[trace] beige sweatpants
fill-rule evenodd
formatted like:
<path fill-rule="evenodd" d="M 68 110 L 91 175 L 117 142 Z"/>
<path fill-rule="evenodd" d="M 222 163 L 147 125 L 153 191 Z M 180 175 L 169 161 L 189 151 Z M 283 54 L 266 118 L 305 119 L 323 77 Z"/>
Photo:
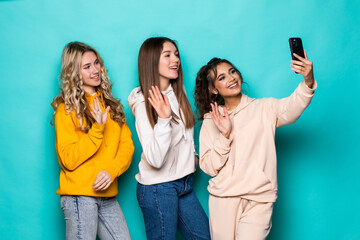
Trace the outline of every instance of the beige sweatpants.
<path fill-rule="evenodd" d="M 211 237 L 214 240 L 265 240 L 270 231 L 271 227 L 271 221 L 273 209 L 273 203 L 262 203 L 249 200 L 238 197 L 217 197 L 210 194 L 209 197 L 209 214 Z"/>

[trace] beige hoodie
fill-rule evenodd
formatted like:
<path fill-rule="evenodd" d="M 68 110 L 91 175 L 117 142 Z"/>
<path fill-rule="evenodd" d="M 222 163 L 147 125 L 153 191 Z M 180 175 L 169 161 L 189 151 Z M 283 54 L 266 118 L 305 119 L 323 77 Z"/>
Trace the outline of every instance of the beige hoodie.
<path fill-rule="evenodd" d="M 204 172 L 213 177 L 209 182 L 208 190 L 211 194 L 219 197 L 238 196 L 243 198 L 260 202 L 275 202 L 277 197 L 277 170 L 276 163 L 275 130 L 278 127 L 290 124 L 295 122 L 310 103 L 317 85 L 315 81 L 312 89 L 306 86 L 305 82 L 301 82 L 294 92 L 289 97 L 281 99 L 270 98 L 254 99 L 242 94 L 240 104 L 233 110 L 229 112 L 230 118 L 232 122 L 232 132 L 229 139 L 225 138 L 216 127 L 209 113 L 204 115 L 204 119 L 200 133 L 200 167 Z M 219 106 L 220 113 L 223 114 L 223 108 Z"/>

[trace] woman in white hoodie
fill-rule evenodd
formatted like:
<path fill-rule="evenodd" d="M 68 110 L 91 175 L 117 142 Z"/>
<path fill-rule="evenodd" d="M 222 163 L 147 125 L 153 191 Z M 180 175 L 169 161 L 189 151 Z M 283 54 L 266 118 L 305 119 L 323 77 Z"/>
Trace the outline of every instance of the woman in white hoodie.
<path fill-rule="evenodd" d="M 148 38 L 141 46 L 138 59 L 139 86 L 133 90 L 128 98 L 129 105 L 136 119 L 136 130 L 143 149 L 139 166 L 139 173 L 135 176 L 138 182 L 137 191 L 137 199 L 143 213 L 147 239 L 176 239 L 177 228 L 186 239 L 210 239 L 208 219 L 195 194 L 192 187 L 194 171 L 196 167 L 194 142 L 193 137 L 193 130 L 195 119 L 184 89 L 182 70 L 178 48 L 173 40 L 163 37 Z"/>
<path fill-rule="evenodd" d="M 219 240 L 247 239 L 256 240 L 261 240 L 266 238 L 270 230 L 273 205 L 277 197 L 277 182 L 276 165 L 275 128 L 295 122 L 310 103 L 317 85 L 314 79 L 313 73 L 312 62 L 308 60 L 305 52 L 305 59 L 295 54 L 299 61 L 293 60 L 291 66 L 294 71 L 303 75 L 304 79 L 290 97 L 282 99 L 267 98 L 261 99 L 253 99 L 241 93 L 243 79 L 240 73 L 233 64 L 224 59 L 214 58 L 206 65 L 201 68 L 197 75 L 195 93 L 195 100 L 199 113 L 199 117 L 204 120 L 200 133 L 200 167 L 204 172 L 213 177 L 209 181 L 209 212 L 211 235 L 212 239 Z"/>

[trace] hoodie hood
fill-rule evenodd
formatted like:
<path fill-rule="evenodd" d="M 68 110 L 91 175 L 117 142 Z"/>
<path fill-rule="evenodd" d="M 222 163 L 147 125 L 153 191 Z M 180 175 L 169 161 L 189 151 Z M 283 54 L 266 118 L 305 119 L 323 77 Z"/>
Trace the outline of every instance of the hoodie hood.
<path fill-rule="evenodd" d="M 135 116 L 135 109 L 138 104 L 143 102 L 145 101 L 140 86 L 137 87 L 133 89 L 128 97 L 128 102 L 129 106 L 132 111 L 132 112 Z"/>
<path fill-rule="evenodd" d="M 241 95 L 241 100 L 238 106 L 234 109 L 230 111 L 228 111 L 229 115 L 235 115 L 239 112 L 245 108 L 252 102 L 256 99 L 252 98 L 251 98 L 244 94 Z M 219 111 L 222 116 L 224 116 L 224 112 L 223 108 L 225 107 L 221 106 L 218 106 Z M 211 119 L 211 117 L 210 113 L 206 113 L 204 116 L 204 119 Z"/>
<path fill-rule="evenodd" d="M 105 110 L 105 106 L 104 102 L 103 95 L 100 91 L 98 91 L 93 94 L 92 94 L 85 92 L 85 98 L 88 104 L 88 105 L 92 105 L 94 103 L 94 99 L 98 97 L 101 107 L 103 111 Z"/>

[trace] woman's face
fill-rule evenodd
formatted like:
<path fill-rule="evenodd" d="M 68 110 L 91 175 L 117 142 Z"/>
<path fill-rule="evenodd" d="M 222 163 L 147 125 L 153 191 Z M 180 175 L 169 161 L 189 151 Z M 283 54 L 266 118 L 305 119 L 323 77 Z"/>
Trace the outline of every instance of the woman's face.
<path fill-rule="evenodd" d="M 160 55 L 159 64 L 158 68 L 160 77 L 160 82 L 163 81 L 167 81 L 167 83 L 170 79 L 174 79 L 178 78 L 178 72 L 180 64 L 179 52 L 178 51 L 174 44 L 170 42 L 164 42 L 162 51 Z"/>
<path fill-rule="evenodd" d="M 90 51 L 84 53 L 81 60 L 81 66 L 80 73 L 82 77 L 83 81 L 83 87 L 84 91 L 91 94 L 95 92 L 95 87 L 99 86 L 101 82 L 100 77 L 100 70 L 101 68 L 100 63 L 97 57 L 94 52 Z"/>
<path fill-rule="evenodd" d="M 210 90 L 214 94 L 219 94 L 225 99 L 228 97 L 235 97 L 240 95 L 241 91 L 241 80 L 240 76 L 234 67 L 233 67 L 227 63 L 220 63 L 216 68 L 217 72 L 217 75 L 214 81 L 214 83 L 215 89 Z"/>

